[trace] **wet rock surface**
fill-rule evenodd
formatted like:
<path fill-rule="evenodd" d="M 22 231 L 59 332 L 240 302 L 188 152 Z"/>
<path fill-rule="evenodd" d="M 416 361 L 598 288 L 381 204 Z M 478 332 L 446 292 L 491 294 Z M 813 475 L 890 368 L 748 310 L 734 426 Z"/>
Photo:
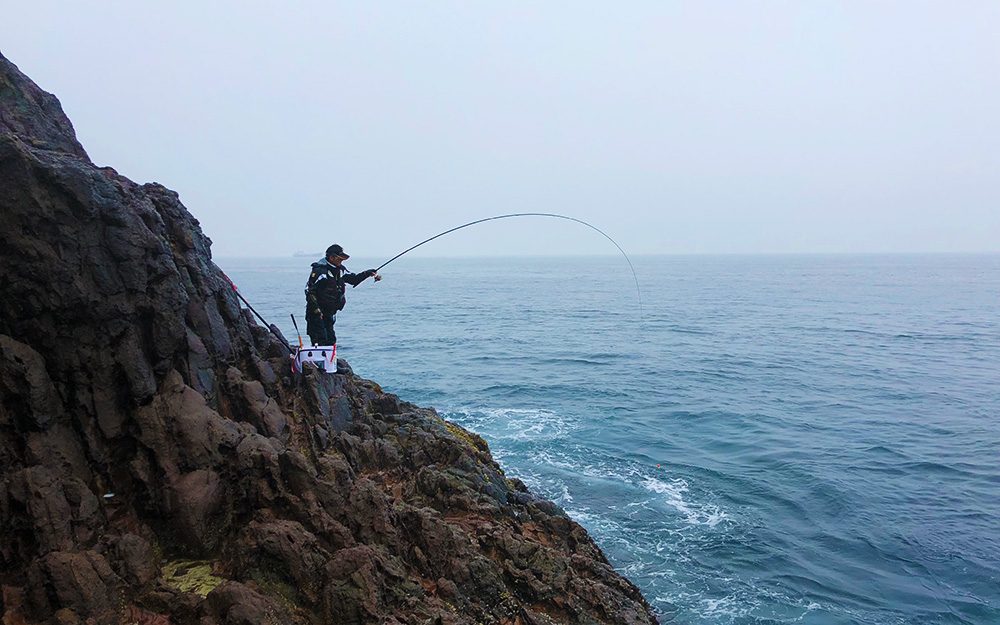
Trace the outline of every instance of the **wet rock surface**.
<path fill-rule="evenodd" d="M 365 623 L 401 624 L 452 623 L 653 623 L 652 611 L 637 589 L 614 571 L 587 533 L 560 510 L 503 473 L 482 438 L 383 391 L 376 383 L 357 377 L 343 361 L 336 375 L 307 366 L 301 375 L 290 372 L 287 349 L 241 310 L 233 290 L 210 256 L 210 242 L 173 192 L 157 184 L 138 185 L 90 162 L 54 96 L 43 92 L 0 55 L 0 495 L 0 613 L 4 623 L 146 623 L 150 624 Z"/>

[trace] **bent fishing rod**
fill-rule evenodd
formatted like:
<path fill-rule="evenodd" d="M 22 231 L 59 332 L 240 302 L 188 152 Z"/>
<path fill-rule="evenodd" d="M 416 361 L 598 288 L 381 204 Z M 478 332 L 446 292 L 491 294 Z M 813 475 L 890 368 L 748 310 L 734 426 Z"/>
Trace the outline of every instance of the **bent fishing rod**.
<path fill-rule="evenodd" d="M 580 219 L 559 214 L 547 213 L 528 212 L 500 215 L 476 220 L 447 230 L 418 243 L 391 258 L 376 269 L 376 273 L 386 266 L 407 253 L 423 245 L 443 236 L 461 229 L 485 222 L 502 219 L 522 217 L 545 217 L 556 218 L 575 222 L 591 228 L 609 240 L 624 256 L 631 270 L 635 283 L 638 298 L 640 318 L 642 320 L 642 306 L 641 293 L 636 273 L 630 259 L 621 246 L 605 232 L 593 225 Z M 377 274 L 375 280 L 382 279 Z"/>

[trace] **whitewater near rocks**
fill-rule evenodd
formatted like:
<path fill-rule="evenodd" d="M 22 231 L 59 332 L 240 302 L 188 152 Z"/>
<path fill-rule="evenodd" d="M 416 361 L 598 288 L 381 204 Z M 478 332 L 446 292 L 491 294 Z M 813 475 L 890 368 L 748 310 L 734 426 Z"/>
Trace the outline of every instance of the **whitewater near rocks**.
<path fill-rule="evenodd" d="M 636 587 L 615 572 L 585 531 L 554 505 L 533 495 L 519 480 L 504 475 L 483 439 L 356 376 L 343 361 L 344 373 L 329 375 L 308 367 L 301 376 L 291 374 L 287 349 L 244 310 L 210 255 L 210 241 L 173 192 L 157 184 L 140 185 L 90 161 L 55 97 L 43 91 L 0 56 L 0 459 L 0 611 L 4 623 L 523 623 L 653 623 L 656 618 Z"/>

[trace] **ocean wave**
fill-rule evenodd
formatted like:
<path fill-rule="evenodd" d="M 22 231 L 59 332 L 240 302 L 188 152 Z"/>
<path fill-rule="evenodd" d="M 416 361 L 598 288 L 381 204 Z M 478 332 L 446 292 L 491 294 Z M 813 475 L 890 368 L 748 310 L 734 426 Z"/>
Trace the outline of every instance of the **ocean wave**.
<path fill-rule="evenodd" d="M 695 525 L 705 525 L 709 527 L 714 527 L 727 518 L 727 514 L 714 504 L 692 504 L 685 500 L 683 495 L 688 489 L 687 483 L 682 479 L 677 478 L 668 482 L 652 478 L 646 478 L 643 482 L 643 487 L 650 491 L 663 496 L 666 503 L 683 514 L 688 523 Z"/>

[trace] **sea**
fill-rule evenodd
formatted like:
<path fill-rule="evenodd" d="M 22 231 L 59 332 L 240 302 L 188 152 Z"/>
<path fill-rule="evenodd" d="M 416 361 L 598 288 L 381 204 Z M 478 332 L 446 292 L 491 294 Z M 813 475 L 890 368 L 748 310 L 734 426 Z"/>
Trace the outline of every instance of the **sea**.
<path fill-rule="evenodd" d="M 414 252 L 382 269 L 383 280 L 348 289 L 348 304 L 336 323 L 340 354 L 360 374 L 410 402 L 436 408 L 442 416 L 484 436 L 503 469 L 558 505 L 589 532 L 615 568 L 639 587 L 664 623 L 870 625 L 1000 624 L 1000 255 L 708 255 L 631 257 L 635 276 L 623 256 L 478 258 L 430 258 Z M 259 312 L 296 343 L 291 313 L 304 331 L 304 294 L 311 258 L 220 259 L 215 259 Z M 386 259 L 346 261 L 353 272 L 377 266 Z"/>

